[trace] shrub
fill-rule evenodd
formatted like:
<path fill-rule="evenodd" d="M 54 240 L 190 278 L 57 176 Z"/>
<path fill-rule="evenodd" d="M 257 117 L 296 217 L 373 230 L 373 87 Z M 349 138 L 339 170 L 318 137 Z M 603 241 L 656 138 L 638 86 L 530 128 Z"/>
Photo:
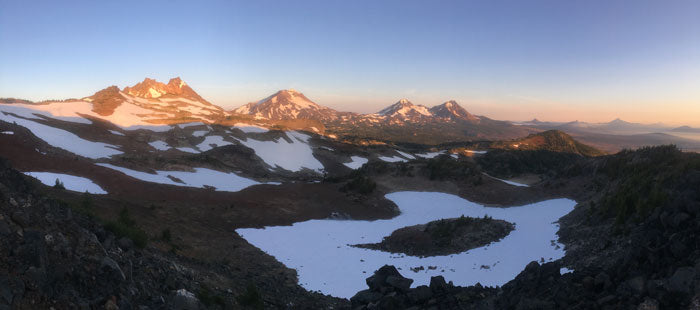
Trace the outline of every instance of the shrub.
<path fill-rule="evenodd" d="M 166 242 L 171 242 L 171 232 L 169 228 L 165 228 L 161 233 L 161 239 Z"/>
<path fill-rule="evenodd" d="M 250 307 L 256 309 L 263 309 L 264 305 L 262 297 L 258 289 L 255 285 L 251 283 L 247 287 L 244 293 L 236 298 L 240 305 Z"/>
<path fill-rule="evenodd" d="M 363 175 L 358 175 L 349 182 L 342 187 L 341 186 L 341 191 L 354 191 L 364 195 L 372 193 L 376 188 L 376 183 L 370 178 Z"/>
<path fill-rule="evenodd" d="M 197 297 L 205 306 L 210 307 L 214 305 L 218 305 L 222 307 L 225 307 L 225 302 L 223 298 L 221 296 L 217 295 L 213 295 L 211 291 L 206 287 L 201 287 L 197 294 Z"/>
<path fill-rule="evenodd" d="M 65 187 L 62 181 L 59 181 L 61 180 L 57 178 L 55 181 L 55 183 L 53 187 L 57 189 L 64 190 L 65 190 Z"/>
<path fill-rule="evenodd" d="M 105 228 L 113 233 L 119 237 L 126 237 L 132 240 L 137 247 L 142 248 L 146 246 L 148 238 L 146 232 L 141 229 L 135 226 L 135 222 L 130 216 L 127 208 L 122 208 L 118 217 L 117 221 L 107 221 L 105 224 Z"/>

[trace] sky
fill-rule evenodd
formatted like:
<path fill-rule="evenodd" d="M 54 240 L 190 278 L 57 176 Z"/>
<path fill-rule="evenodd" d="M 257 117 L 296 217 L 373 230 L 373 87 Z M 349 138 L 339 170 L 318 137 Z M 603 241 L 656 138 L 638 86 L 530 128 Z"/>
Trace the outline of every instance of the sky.
<path fill-rule="evenodd" d="M 637 122 L 700 125 L 700 1 L 557 0 L 507 1 L 364 1 L 20 1 L 0 0 L 0 96 L 39 100 L 88 96 L 110 85 L 129 86 L 149 77 L 165 82 L 178 75 L 208 101 L 229 109 L 264 98 L 280 89 L 296 88 L 316 103 L 343 111 L 373 113 L 403 98 L 429 107 L 454 99 L 472 113 L 505 120 L 608 121 L 618 117 Z"/>

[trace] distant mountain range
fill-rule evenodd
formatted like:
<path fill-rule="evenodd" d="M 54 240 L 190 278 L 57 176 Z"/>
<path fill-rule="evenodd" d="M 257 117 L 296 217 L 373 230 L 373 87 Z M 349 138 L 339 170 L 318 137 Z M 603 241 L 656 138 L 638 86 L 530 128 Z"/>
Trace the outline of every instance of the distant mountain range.
<path fill-rule="evenodd" d="M 137 84 L 121 89 L 116 86 L 111 86 L 97 92 L 93 96 L 63 101 L 71 105 L 60 105 L 61 112 L 79 113 L 125 126 L 183 123 L 197 121 L 232 125 L 238 122 L 250 123 L 270 128 L 287 129 L 301 129 L 344 138 L 427 144 L 438 144 L 463 141 L 510 140 L 547 130 L 560 130 L 586 142 L 610 152 L 623 147 L 635 147 L 646 144 L 674 144 L 690 149 L 700 149 L 700 143 L 687 139 L 670 135 L 674 133 L 699 133 L 700 129 L 685 126 L 674 128 L 660 124 L 644 124 L 632 123 L 617 119 L 607 123 L 565 122 L 543 122 L 536 120 L 518 123 L 494 120 L 484 116 L 473 115 L 453 100 L 431 107 L 414 104 L 407 99 L 402 99 L 375 113 L 365 114 L 339 111 L 317 104 L 296 89 L 281 90 L 257 102 L 253 102 L 229 111 L 211 103 L 203 98 L 178 76 L 170 80 L 167 84 L 148 78 Z M 1 103 L 37 104 L 44 105 L 48 102 L 35 103 L 18 99 L 0 99 Z"/>

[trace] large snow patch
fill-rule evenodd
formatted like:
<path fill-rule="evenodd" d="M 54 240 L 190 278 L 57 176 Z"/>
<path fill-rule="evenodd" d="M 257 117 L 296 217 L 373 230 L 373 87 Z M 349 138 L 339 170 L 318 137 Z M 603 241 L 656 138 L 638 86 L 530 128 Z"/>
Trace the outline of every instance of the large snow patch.
<path fill-rule="evenodd" d="M 401 210 L 401 214 L 393 219 L 369 221 L 339 220 L 313 220 L 296 223 L 291 226 L 277 226 L 260 229 L 237 229 L 236 232 L 250 243 L 268 253 L 287 266 L 297 270 L 300 284 L 307 289 L 339 297 L 349 298 L 357 292 L 366 288 L 365 279 L 384 264 L 394 265 L 407 277 L 414 279 L 413 286 L 428 285 L 431 276 L 441 275 L 458 285 L 472 285 L 478 282 L 484 285 L 502 285 L 515 277 L 530 261 L 555 260 L 564 256 L 563 247 L 557 241 L 558 219 L 573 210 L 575 202 L 568 199 L 549 200 L 518 207 L 504 208 L 486 207 L 449 194 L 429 192 L 397 192 L 385 196 L 397 204 Z M 395 254 L 349 246 L 355 244 L 379 242 L 398 228 L 425 223 L 444 218 L 454 218 L 462 215 L 472 217 L 489 216 L 515 223 L 515 230 L 499 242 L 458 254 L 423 258 Z M 415 273 L 409 268 L 421 266 L 425 269 Z"/>

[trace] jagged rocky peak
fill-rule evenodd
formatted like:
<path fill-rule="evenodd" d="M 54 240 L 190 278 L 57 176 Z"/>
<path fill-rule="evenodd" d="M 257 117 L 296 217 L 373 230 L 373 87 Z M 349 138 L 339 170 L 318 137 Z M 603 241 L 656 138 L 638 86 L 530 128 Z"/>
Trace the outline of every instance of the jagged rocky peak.
<path fill-rule="evenodd" d="M 150 78 L 146 78 L 141 82 L 133 86 L 124 88 L 123 92 L 132 96 L 151 99 L 151 98 L 170 97 L 180 97 L 194 100 L 202 102 L 206 102 L 203 98 L 196 93 L 192 88 L 179 77 L 176 77 L 169 80 L 167 84 L 162 83 Z"/>
<path fill-rule="evenodd" d="M 450 100 L 440 105 L 434 107 L 429 110 L 436 117 L 454 120 L 479 121 L 479 117 L 473 115 L 467 111 L 454 100 Z"/>

